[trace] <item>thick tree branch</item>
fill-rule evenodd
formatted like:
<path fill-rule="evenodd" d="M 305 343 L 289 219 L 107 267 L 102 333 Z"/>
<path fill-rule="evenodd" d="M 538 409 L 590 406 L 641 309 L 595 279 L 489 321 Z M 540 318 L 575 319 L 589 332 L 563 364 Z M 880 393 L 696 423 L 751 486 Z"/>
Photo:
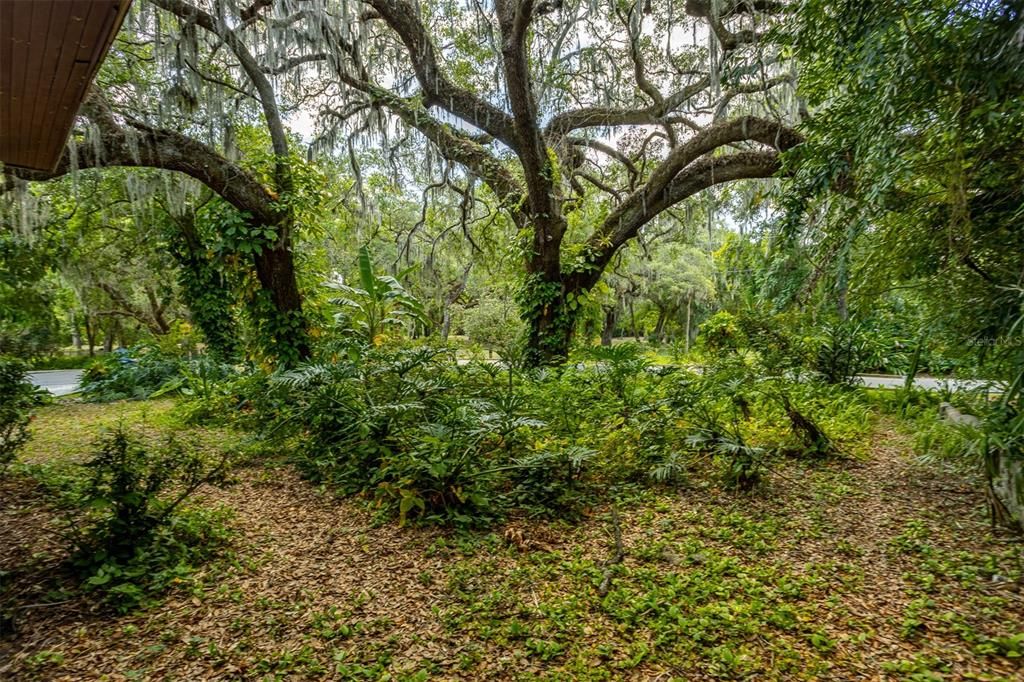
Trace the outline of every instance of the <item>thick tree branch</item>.
<path fill-rule="evenodd" d="M 497 0 L 496 7 L 502 35 L 502 56 L 508 97 L 513 114 L 513 122 L 518 144 L 515 149 L 523 167 L 530 213 L 540 224 L 549 223 L 550 233 L 543 238 L 556 246 L 561 238 L 561 217 L 557 211 L 556 189 L 553 183 L 554 172 L 538 122 L 537 110 L 526 47 L 526 32 L 533 9 L 533 0 Z"/>
<path fill-rule="evenodd" d="M 192 22 L 220 38 L 232 51 L 238 59 L 241 67 L 257 91 L 264 113 L 276 159 L 276 167 L 275 178 L 280 192 L 288 192 L 293 188 L 288 168 L 289 146 L 286 132 L 274 89 L 263 69 L 238 34 L 217 18 L 203 10 L 182 0 L 148 0 L 155 5 L 187 21 Z M 281 225 L 280 236 L 282 243 L 288 239 L 288 225 Z"/>
<path fill-rule="evenodd" d="M 640 228 L 662 212 L 712 186 L 741 179 L 766 178 L 775 174 L 781 167 L 778 153 L 774 151 L 743 152 L 722 156 L 707 156 L 694 163 L 676 177 L 673 182 L 642 202 L 626 202 L 607 219 L 601 229 L 588 240 L 591 255 L 588 259 L 589 269 L 578 274 L 584 287 L 589 288 L 599 279 L 600 273 L 621 246 L 636 236 Z"/>
<path fill-rule="evenodd" d="M 625 154 L 621 152 L 616 148 L 597 140 L 573 137 L 568 140 L 573 145 L 578 146 L 587 147 L 606 155 L 620 162 L 627 170 L 631 177 L 639 177 L 639 171 L 631 159 Z"/>
<path fill-rule="evenodd" d="M 249 213 L 259 223 L 269 225 L 276 224 L 280 217 L 272 194 L 250 173 L 226 159 L 215 150 L 176 131 L 156 128 L 134 121 L 127 125 L 121 125 L 103 100 L 93 92 L 83 105 L 83 114 L 94 123 L 100 136 L 99 144 L 79 144 L 74 165 L 70 151 L 66 149 L 55 170 L 43 172 L 6 169 L 7 174 L 24 181 L 43 181 L 69 174 L 75 167 L 82 169 L 109 167 L 147 167 L 180 172 L 197 179 L 241 211 Z"/>
<path fill-rule="evenodd" d="M 439 106 L 513 148 L 515 144 L 515 134 L 511 116 L 468 90 L 456 86 L 444 75 L 438 61 L 437 51 L 421 20 L 418 6 L 407 0 L 363 0 L 385 21 L 403 42 L 420 86 L 426 97 L 424 104 L 427 108 L 434 105 Z"/>
<path fill-rule="evenodd" d="M 653 125 L 665 123 L 664 118 L 682 104 L 703 92 L 710 86 L 711 81 L 709 76 L 705 76 L 697 81 L 662 99 L 644 108 L 627 108 L 598 106 L 584 107 L 557 115 L 548 124 L 545 134 L 550 140 L 555 140 L 575 130 L 590 127 L 602 127 L 628 125 Z"/>
<path fill-rule="evenodd" d="M 111 312 L 132 318 L 143 324 L 152 332 L 157 335 L 167 334 L 170 328 L 163 315 L 164 306 L 157 301 L 155 293 L 151 288 L 145 289 L 150 306 L 149 312 L 133 304 L 131 300 L 115 287 L 107 282 L 94 280 L 97 287 L 108 295 L 114 304 L 119 306 L 121 310 Z"/>
<path fill-rule="evenodd" d="M 619 10 L 617 10 L 629 36 L 629 46 L 630 56 L 633 64 L 634 76 L 638 89 L 649 96 L 656 105 L 662 103 L 664 99 L 659 89 L 647 78 L 646 67 L 641 49 L 640 42 L 642 27 L 642 16 L 638 5 L 634 4 L 629 10 L 627 16 L 623 16 Z"/>
<path fill-rule="evenodd" d="M 716 8 L 713 0 L 686 0 L 685 11 L 692 16 L 705 19 L 716 36 L 724 51 L 729 52 L 742 46 L 758 42 L 765 34 L 749 29 L 743 29 L 736 31 L 730 31 L 724 22 L 729 18 L 742 14 L 778 14 L 788 10 L 787 3 L 774 0 L 734 0 Z"/>
<path fill-rule="evenodd" d="M 243 21 L 247 22 L 256 18 L 259 14 L 261 10 L 272 5 L 274 0 L 254 0 L 250 5 L 241 11 L 240 16 Z"/>
<path fill-rule="evenodd" d="M 374 105 L 385 107 L 397 116 L 407 125 L 418 130 L 434 144 L 447 160 L 464 165 L 481 178 L 502 201 L 518 204 L 524 192 L 520 183 L 491 152 L 470 137 L 443 123 L 430 114 L 417 98 L 402 98 L 391 91 L 345 75 L 340 78 L 348 85 L 364 93 Z"/>
<path fill-rule="evenodd" d="M 600 240 L 605 240 L 609 235 L 617 232 L 623 223 L 630 227 L 634 233 L 643 223 L 632 226 L 632 220 L 650 220 L 644 217 L 648 208 L 658 205 L 659 200 L 666 196 L 666 190 L 678 184 L 680 174 L 699 158 L 727 145 L 745 141 L 752 141 L 782 150 L 789 149 L 802 141 L 799 135 L 776 121 L 748 116 L 713 124 L 703 129 L 684 143 L 673 149 L 648 178 L 646 183 L 632 194 L 609 215 L 601 229 L 596 234 Z"/>
<path fill-rule="evenodd" d="M 277 65 L 272 67 L 268 65 L 261 66 L 261 70 L 268 75 L 279 75 L 307 63 L 326 61 L 330 59 L 331 55 L 326 52 L 319 52 L 292 57 Z"/>
<path fill-rule="evenodd" d="M 789 149 L 802 141 L 799 135 L 777 121 L 750 116 L 744 116 L 710 125 L 673 150 L 652 173 L 644 186 L 627 201 L 642 202 L 662 191 L 688 165 L 703 155 L 729 144 L 745 141 L 753 141 L 782 150 Z"/>

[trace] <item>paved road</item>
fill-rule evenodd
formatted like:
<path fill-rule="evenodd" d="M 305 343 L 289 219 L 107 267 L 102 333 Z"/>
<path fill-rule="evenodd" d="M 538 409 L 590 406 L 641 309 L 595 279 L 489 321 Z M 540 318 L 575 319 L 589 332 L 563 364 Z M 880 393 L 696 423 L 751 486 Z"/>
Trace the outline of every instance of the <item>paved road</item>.
<path fill-rule="evenodd" d="M 916 377 L 913 384 L 918 388 L 936 391 L 943 390 L 960 391 L 987 390 L 993 393 L 997 393 L 1003 391 L 1003 386 L 997 382 L 967 379 L 947 379 L 928 377 Z M 860 375 L 859 379 L 862 384 L 870 388 L 903 388 L 905 381 L 905 377 L 892 375 Z"/>
<path fill-rule="evenodd" d="M 28 377 L 31 382 L 38 387 L 45 389 L 55 396 L 63 396 L 75 392 L 83 372 L 79 370 L 43 370 L 29 372 Z"/>

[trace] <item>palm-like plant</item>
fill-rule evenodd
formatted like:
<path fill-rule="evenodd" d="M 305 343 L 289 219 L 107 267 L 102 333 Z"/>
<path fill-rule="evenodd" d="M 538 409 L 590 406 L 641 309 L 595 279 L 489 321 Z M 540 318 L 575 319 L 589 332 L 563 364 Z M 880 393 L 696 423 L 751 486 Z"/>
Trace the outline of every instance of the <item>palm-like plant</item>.
<path fill-rule="evenodd" d="M 390 326 L 401 326 L 408 318 L 429 325 L 429 321 L 420 302 L 404 288 L 398 279 L 389 275 L 378 275 L 374 273 L 372 260 L 368 247 L 364 246 L 359 249 L 358 263 L 360 287 L 346 285 L 340 275 L 324 284 L 329 288 L 343 295 L 329 301 L 344 309 L 334 316 L 338 322 L 358 332 L 369 344 L 379 345 L 384 330 Z"/>

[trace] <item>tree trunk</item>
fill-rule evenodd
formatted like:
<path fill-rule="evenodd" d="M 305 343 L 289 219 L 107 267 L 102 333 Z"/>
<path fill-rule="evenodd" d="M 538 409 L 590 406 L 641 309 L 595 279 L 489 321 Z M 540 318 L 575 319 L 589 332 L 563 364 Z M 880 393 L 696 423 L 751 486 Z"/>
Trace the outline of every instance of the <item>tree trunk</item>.
<path fill-rule="evenodd" d="M 166 303 L 158 300 L 156 293 L 151 287 L 146 287 L 146 294 L 150 309 L 150 316 L 152 319 L 152 323 L 151 327 L 161 335 L 167 335 L 170 331 L 170 326 L 164 314 Z"/>
<path fill-rule="evenodd" d="M 611 346 L 613 341 L 614 332 L 617 319 L 617 307 L 605 308 L 604 324 L 602 329 L 601 342 L 601 346 Z"/>
<path fill-rule="evenodd" d="M 84 319 L 84 324 L 86 335 L 86 341 L 88 345 L 88 351 L 89 357 L 94 357 L 95 351 L 96 339 L 95 328 L 91 316 L 86 312 Z"/>
<path fill-rule="evenodd" d="M 600 275 L 577 273 L 573 276 L 565 277 L 561 271 L 561 258 L 559 242 L 553 235 L 562 233 L 562 226 L 558 225 L 558 221 L 549 219 L 550 225 L 534 225 L 534 253 L 527 259 L 526 268 L 527 274 L 521 297 L 522 316 L 529 326 L 525 359 L 526 363 L 535 367 L 563 364 L 568 357 L 579 309 L 576 297 L 592 283 L 585 278 L 590 276 L 594 282 Z"/>
<path fill-rule="evenodd" d="M 841 322 L 845 322 L 849 319 L 848 306 L 848 294 L 849 282 L 844 268 L 840 273 L 837 284 L 837 314 Z"/>
<path fill-rule="evenodd" d="M 189 309 L 192 319 L 205 338 L 207 351 L 212 355 L 223 360 L 230 360 L 238 357 L 240 348 L 238 329 L 232 305 L 235 301 L 230 274 L 216 259 L 208 255 L 208 250 L 195 226 L 193 214 L 173 216 L 175 228 L 168 229 L 170 250 L 178 266 L 178 282 L 181 287 L 184 300 Z"/>
<path fill-rule="evenodd" d="M 529 326 L 526 353 L 526 361 L 532 366 L 549 366 L 564 363 L 568 357 L 576 319 L 576 313 L 568 308 L 565 291 L 559 291 L 557 295 L 548 300 L 545 305 L 538 310 L 533 311 L 533 316 L 528 318 Z"/>
<path fill-rule="evenodd" d="M 104 335 L 103 351 L 106 353 L 112 352 L 114 344 L 114 340 L 117 329 L 117 324 L 116 319 L 112 318 L 107 323 Z"/>
<path fill-rule="evenodd" d="M 650 336 L 655 340 L 660 343 L 664 341 L 664 328 L 668 317 L 667 312 L 663 310 L 659 310 L 657 321 L 655 326 Z"/>
<path fill-rule="evenodd" d="M 692 290 L 689 294 L 687 301 L 685 329 L 685 351 L 688 353 L 690 349 L 691 339 L 691 321 L 693 297 L 693 293 Z"/>
<path fill-rule="evenodd" d="M 69 323 L 71 330 L 72 345 L 76 351 L 81 351 L 82 347 L 82 342 L 81 331 L 79 326 L 77 313 L 74 309 L 69 312 Z"/>
<path fill-rule="evenodd" d="M 309 358 L 311 352 L 306 319 L 302 307 L 302 301 L 295 273 L 293 255 L 287 245 L 277 244 L 258 252 L 254 259 L 256 273 L 262 289 L 261 293 L 267 306 L 260 322 L 271 327 L 265 331 L 263 341 L 269 345 L 265 350 L 285 366 L 293 366 L 298 362 Z"/>
<path fill-rule="evenodd" d="M 450 332 L 451 324 L 451 308 L 462 294 L 466 287 L 473 264 L 471 261 L 464 270 L 461 278 L 451 289 L 442 302 L 442 321 L 440 332 L 442 342 L 447 343 Z"/>
<path fill-rule="evenodd" d="M 442 314 L 442 323 L 440 327 L 440 335 L 442 343 L 447 343 L 450 332 L 451 322 L 451 313 L 449 305 L 445 305 Z"/>

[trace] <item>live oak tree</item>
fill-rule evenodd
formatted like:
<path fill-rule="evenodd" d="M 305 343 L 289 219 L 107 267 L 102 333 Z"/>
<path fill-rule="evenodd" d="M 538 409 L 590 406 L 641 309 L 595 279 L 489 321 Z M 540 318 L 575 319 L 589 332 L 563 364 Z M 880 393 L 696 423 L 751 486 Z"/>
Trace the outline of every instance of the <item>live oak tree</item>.
<path fill-rule="evenodd" d="M 288 64 L 274 61 L 278 56 L 265 38 L 269 28 L 244 6 L 218 1 L 193 5 L 182 0 L 144 0 L 133 9 L 96 86 L 80 110 L 80 126 L 54 172 L 31 172 L 8 169 L 2 187 L 9 190 L 26 181 L 42 181 L 92 168 L 145 167 L 181 172 L 203 183 L 237 212 L 232 227 L 258 282 L 252 301 L 255 321 L 264 340 L 265 354 L 288 365 L 309 355 L 308 332 L 292 254 L 299 191 L 294 177 L 295 162 L 283 115 L 281 85 Z M 257 124 L 269 140 L 270 154 L 264 168 L 237 160 L 236 129 Z M 289 91 L 291 106 L 299 106 L 306 94 L 300 86 Z"/>
<path fill-rule="evenodd" d="M 580 300 L 592 289 L 615 254 L 657 216 L 715 184 L 774 175 L 780 168 L 779 154 L 802 141 L 791 125 L 799 115 L 790 73 L 767 37 L 779 16 L 789 11 L 785 3 L 759 0 L 691 0 L 664 3 L 574 0 L 416 3 L 411 0 L 365 0 L 361 2 L 263 3 L 285 21 L 288 9 L 305 16 L 303 48 L 291 58 L 338 84 L 322 111 L 322 139 L 325 143 L 373 132 L 378 143 L 397 127 L 417 130 L 443 159 L 485 183 L 525 238 L 525 278 L 520 297 L 524 316 L 530 324 L 528 348 L 535 364 L 557 362 L 568 353 Z M 576 210 L 593 195 L 600 195 L 601 217 L 592 224 L 578 225 Z"/>

